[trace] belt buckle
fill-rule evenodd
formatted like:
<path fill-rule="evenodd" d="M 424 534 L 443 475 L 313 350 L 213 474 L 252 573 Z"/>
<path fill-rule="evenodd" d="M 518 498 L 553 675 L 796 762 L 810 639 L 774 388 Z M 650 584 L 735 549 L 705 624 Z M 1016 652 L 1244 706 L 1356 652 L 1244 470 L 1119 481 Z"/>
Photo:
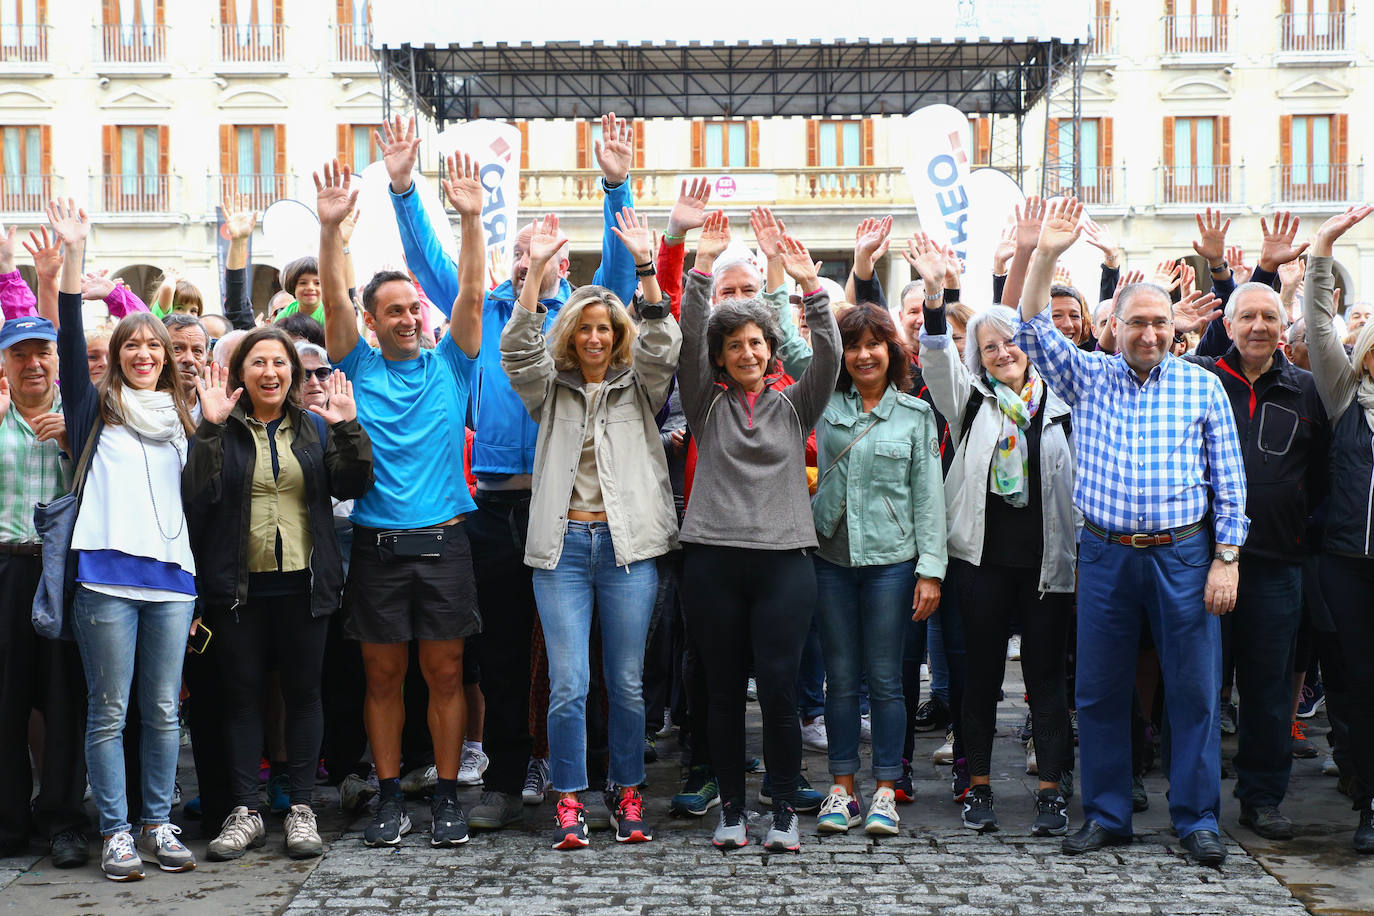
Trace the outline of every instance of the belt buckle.
<path fill-rule="evenodd" d="M 1130 536 L 1130 546 L 1137 548 L 1146 548 L 1153 545 L 1143 540 L 1152 537 L 1152 535 L 1141 533 L 1135 533 Z"/>

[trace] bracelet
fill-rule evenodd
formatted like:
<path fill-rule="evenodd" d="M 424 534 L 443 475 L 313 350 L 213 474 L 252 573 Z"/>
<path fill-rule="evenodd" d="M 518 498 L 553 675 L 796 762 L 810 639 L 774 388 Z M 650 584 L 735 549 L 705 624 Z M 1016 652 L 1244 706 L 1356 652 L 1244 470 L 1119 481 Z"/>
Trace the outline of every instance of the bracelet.
<path fill-rule="evenodd" d="M 932 301 L 943 300 L 944 296 L 944 292 L 943 289 L 934 294 L 924 294 L 923 298 L 927 301 Z"/>
<path fill-rule="evenodd" d="M 644 266 L 637 265 L 635 273 L 637 277 L 648 277 L 656 275 L 656 269 L 652 263 Z"/>
<path fill-rule="evenodd" d="M 652 259 L 641 264 L 637 262 L 635 265 L 636 269 L 642 269 L 648 267 L 652 267 L 654 263 Z"/>
<path fill-rule="evenodd" d="M 671 240 L 680 241 L 686 238 L 685 234 L 681 235 L 674 235 L 670 233 L 664 232 L 664 240 Z"/>
<path fill-rule="evenodd" d="M 1213 265 L 1209 263 L 1208 265 L 1210 272 L 1215 273 L 1227 269 L 1229 265 L 1224 259 L 1219 265 Z"/>

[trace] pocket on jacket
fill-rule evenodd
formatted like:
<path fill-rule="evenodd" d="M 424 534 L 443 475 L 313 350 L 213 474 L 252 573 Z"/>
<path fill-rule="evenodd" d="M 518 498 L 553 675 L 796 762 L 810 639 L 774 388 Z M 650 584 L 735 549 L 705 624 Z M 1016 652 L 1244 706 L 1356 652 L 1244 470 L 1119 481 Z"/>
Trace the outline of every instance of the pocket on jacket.
<path fill-rule="evenodd" d="M 908 476 L 912 452 L 912 442 L 903 440 L 880 440 L 874 444 L 872 469 L 875 478 L 889 481 L 905 480 Z"/>

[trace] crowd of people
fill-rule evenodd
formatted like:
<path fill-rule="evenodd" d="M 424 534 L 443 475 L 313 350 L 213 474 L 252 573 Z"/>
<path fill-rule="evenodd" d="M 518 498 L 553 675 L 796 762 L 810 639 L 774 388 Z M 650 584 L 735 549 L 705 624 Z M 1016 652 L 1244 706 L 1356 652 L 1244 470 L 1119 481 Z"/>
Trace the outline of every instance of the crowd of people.
<path fill-rule="evenodd" d="M 197 867 L 171 809 L 200 820 L 214 862 L 263 846 L 274 813 L 289 857 L 320 856 L 315 785 L 336 785 L 345 811 L 369 814 L 362 842 L 388 848 L 412 830 L 410 797 L 430 797 L 430 844 L 448 848 L 524 821 L 525 808 L 553 795 L 553 848 L 582 849 L 599 819 L 625 844 L 652 841 L 654 811 L 720 818 L 710 841 L 724 850 L 750 844 L 746 701 L 760 704 L 767 850 L 798 851 L 806 813 L 819 833 L 900 834 L 899 804 L 915 802 L 914 734 L 948 728 L 935 762 L 947 764 L 966 828 L 993 832 L 1010 815 L 1072 855 L 1130 843 L 1132 814 L 1149 806 L 1141 777 L 1157 752 L 1169 779 L 1169 815 L 1184 847 L 1200 864 L 1220 865 L 1221 735 L 1234 732 L 1240 822 L 1268 839 L 1292 839 L 1294 823 L 1282 812 L 1293 756 L 1316 755 L 1296 713 L 1319 693 L 1333 726 L 1330 768 L 1359 813 L 1353 847 L 1374 853 L 1374 543 L 1374 325 L 1363 302 L 1340 311 L 1331 247 L 1374 207 L 1333 215 L 1304 243 L 1291 213 L 1261 220 L 1262 248 L 1253 268 L 1227 242 L 1230 220 L 1199 213 L 1194 246 L 1211 284 L 1182 261 L 1123 272 L 1119 247 L 1076 200 L 1025 200 L 994 253 L 994 302 L 962 302 L 960 258 L 919 231 L 897 247 L 915 275 L 890 305 L 874 268 L 894 240 L 891 216 L 861 221 L 847 285 L 822 278 L 810 252 L 767 207 L 753 210 L 747 246 L 700 181 L 685 184 L 661 232 L 633 208 L 633 126 L 607 114 L 595 149 L 604 201 L 603 256 L 590 285 L 570 285 L 569 241 L 551 213 L 518 232 L 511 279 L 487 289 L 481 163 L 460 152 L 447 157 L 441 186 L 461 234 L 456 263 L 440 245 L 412 178 L 421 141 L 399 117 L 378 131 L 406 262 L 355 283 L 349 248 L 358 191 L 348 168 L 330 161 L 315 175 L 320 251 L 283 269 L 283 299 L 255 318 L 245 267 L 256 215 L 242 200 L 224 202 L 229 245 L 222 315 L 208 314 L 199 289 L 172 274 L 144 299 L 102 270 L 82 274 L 92 221 L 71 201 L 50 204 L 49 225 L 29 234 L 36 290 L 15 269 L 17 231 L 0 232 L 0 604 L 0 855 L 46 837 L 58 868 L 89 862 L 87 799 L 95 806 L 102 872 L 117 882 Z M 990 760 L 1010 641 L 1018 647 L 1030 712 L 1021 733 L 1038 786 L 1032 811 L 998 812 Z M 645 768 L 671 725 L 681 734 L 684 782 L 665 806 L 644 798 Z M 1081 236 L 1104 253 L 1096 290 L 1085 297 L 1060 263 Z M 183 721 L 189 730 L 200 795 L 182 802 L 176 773 Z M 826 752 L 831 786 L 822 794 L 803 777 L 803 747 Z M 103 299 L 110 321 L 88 329 L 82 307 Z M 1071 833 L 1075 768 L 1085 818 Z M 477 804 L 460 803 L 459 786 L 481 786 Z M 873 789 L 859 790 L 866 741 Z"/>

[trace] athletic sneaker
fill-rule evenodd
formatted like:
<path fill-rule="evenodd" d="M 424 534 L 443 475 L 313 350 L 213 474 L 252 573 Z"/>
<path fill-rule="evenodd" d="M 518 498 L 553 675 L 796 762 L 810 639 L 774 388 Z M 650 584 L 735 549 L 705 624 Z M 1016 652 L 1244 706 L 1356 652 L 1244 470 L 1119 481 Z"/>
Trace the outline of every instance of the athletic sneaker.
<path fill-rule="evenodd" d="M 556 809 L 553 849 L 566 850 L 585 848 L 588 844 L 587 828 L 584 817 L 584 806 L 574 798 L 561 798 Z"/>
<path fill-rule="evenodd" d="M 1028 775 L 1038 775 L 1038 762 L 1034 743 L 1033 739 L 1026 744 L 1026 754 L 1025 773 Z"/>
<path fill-rule="evenodd" d="M 683 783 L 682 790 L 671 798 L 668 814 L 677 816 L 686 815 L 703 816 L 713 807 L 717 806 L 721 803 L 719 785 L 710 766 L 696 766 L 689 770 Z"/>
<path fill-rule="evenodd" d="M 412 825 L 402 797 L 389 797 L 383 796 L 373 820 L 364 830 L 364 843 L 369 847 L 392 846 L 399 845 L 403 836 L 410 832 Z"/>
<path fill-rule="evenodd" d="M 918 706 L 913 722 L 914 730 L 918 732 L 938 731 L 943 729 L 947 729 L 950 723 L 950 712 L 946 703 L 937 697 L 933 696 Z"/>
<path fill-rule="evenodd" d="M 1137 813 L 1147 811 L 1150 805 L 1148 794 L 1141 774 L 1133 775 L 1132 792 L 1132 810 Z"/>
<path fill-rule="evenodd" d="M 286 854 L 292 859 L 303 859 L 317 857 L 323 854 L 323 844 L 320 836 L 314 812 L 310 805 L 298 804 L 292 806 L 286 817 L 284 825 Z"/>
<path fill-rule="evenodd" d="M 665 708 L 663 718 L 663 726 L 654 733 L 656 738 L 667 738 L 673 733 L 675 726 L 672 721 L 670 710 Z"/>
<path fill-rule="evenodd" d="M 764 848 L 771 852 L 798 851 L 801 844 L 796 813 L 790 805 L 782 804 L 774 807 L 771 826 L 765 838 Z"/>
<path fill-rule="evenodd" d="M 1006 660 L 1019 661 L 1021 658 L 1021 636 L 1012 634 L 1008 640 Z"/>
<path fill-rule="evenodd" d="M 871 714 L 865 714 L 860 716 L 860 732 L 859 736 L 861 742 L 871 744 L 872 740 L 872 727 Z"/>
<path fill-rule="evenodd" d="M 793 809 L 800 813 L 813 813 L 818 811 L 825 798 L 823 794 L 813 788 L 800 772 L 797 777 L 796 784 L 791 801 Z M 765 773 L 758 797 L 760 805 L 767 807 L 773 805 L 775 800 L 772 790 L 771 777 Z"/>
<path fill-rule="evenodd" d="M 406 774 L 401 780 L 401 789 L 406 797 L 418 797 L 432 794 L 437 786 L 437 765 L 431 765 L 426 768 L 417 768 Z"/>
<path fill-rule="evenodd" d="M 525 805 L 541 805 L 549 788 L 549 759 L 532 757 L 528 761 L 526 778 L 522 792 L 522 800 Z"/>
<path fill-rule="evenodd" d="M 964 801 L 969 791 L 970 785 L 970 776 L 965 758 L 961 758 L 952 765 L 952 779 L 951 788 L 953 799 L 956 803 Z"/>
<path fill-rule="evenodd" d="M 1328 753 L 1323 758 L 1321 766 L 1321 771 L 1323 775 L 1340 777 L 1341 773 L 1340 769 L 1335 760 L 1333 754 Z"/>
<path fill-rule="evenodd" d="M 658 762 L 658 754 L 656 746 L 656 738 L 653 732 L 650 731 L 645 734 L 644 743 L 643 757 L 646 764 Z"/>
<path fill-rule="evenodd" d="M 962 821 L 965 827 L 980 832 L 992 832 L 999 829 L 994 809 L 994 797 L 990 785 L 978 785 L 971 788 L 963 803 Z"/>
<path fill-rule="evenodd" d="M 371 775 L 369 779 L 365 779 L 353 773 L 346 775 L 339 785 L 340 808 L 342 813 L 349 815 L 358 815 L 365 809 L 369 802 L 379 794 L 379 788 L 376 783 L 375 773 Z"/>
<path fill-rule="evenodd" d="M 712 842 L 718 848 L 727 849 L 745 847 L 749 844 L 746 813 L 742 805 L 732 802 L 725 802 L 722 807 L 719 825 L 714 832 Z"/>
<path fill-rule="evenodd" d="M 181 828 L 171 823 L 165 823 L 151 828 L 145 827 L 140 834 L 137 844 L 140 857 L 148 861 L 156 861 L 161 870 L 169 872 L 181 872 L 193 870 L 197 867 L 194 855 L 178 838 Z"/>
<path fill-rule="evenodd" d="M 1318 751 L 1316 747 L 1305 734 L 1305 724 L 1294 720 L 1291 726 L 1292 750 L 1292 757 L 1306 759 L 1318 757 Z"/>
<path fill-rule="evenodd" d="M 802 722 L 801 727 L 801 741 L 803 749 L 821 752 L 828 752 L 828 737 L 824 722 L 824 716 L 818 716 L 809 724 Z"/>
<path fill-rule="evenodd" d="M 1022 725 L 1016 727 L 1013 731 L 1013 736 L 1023 743 L 1027 743 L 1032 739 L 1033 733 L 1033 721 L 1031 712 L 1027 712 L 1026 717 Z"/>
<path fill-rule="evenodd" d="M 909 760 L 903 758 L 902 765 L 902 774 L 895 782 L 895 797 L 898 802 L 905 803 L 914 802 L 915 797 L 913 771 Z"/>
<path fill-rule="evenodd" d="M 454 847 L 467 843 L 469 839 L 467 819 L 455 796 L 436 794 L 431 802 L 432 823 L 431 834 L 431 847 Z"/>
<path fill-rule="evenodd" d="M 1307 719 L 1313 716 L 1325 706 L 1325 693 L 1323 683 L 1319 679 L 1313 687 L 1304 685 L 1300 697 L 1297 713 L 1298 718 Z"/>
<path fill-rule="evenodd" d="M 1237 732 L 1237 709 L 1234 703 L 1227 701 L 1220 704 L 1219 715 L 1219 723 L 1220 731 L 1223 736 L 1234 736 Z"/>
<path fill-rule="evenodd" d="M 832 786 L 822 803 L 817 819 L 817 832 L 825 834 L 844 833 L 863 822 L 861 805 L 856 793 L 850 796 L 843 787 L 837 784 Z"/>
<path fill-rule="evenodd" d="M 488 756 L 465 743 L 462 750 L 460 760 L 460 766 L 457 774 L 456 781 L 459 786 L 482 786 L 482 777 L 489 764 Z M 437 767 L 435 773 L 435 783 L 437 788 Z"/>
<path fill-rule="evenodd" d="M 1067 834 L 1068 828 L 1067 802 L 1057 788 L 1046 788 L 1037 791 L 1036 804 L 1037 815 L 1034 820 L 1031 831 L 1033 836 L 1063 836 Z"/>
<path fill-rule="evenodd" d="M 478 804 L 468 812 L 467 821 L 469 826 L 475 829 L 497 830 L 522 823 L 524 817 L 522 797 L 488 790 L 483 792 Z"/>
<path fill-rule="evenodd" d="M 947 765 L 954 763 L 954 752 L 953 747 L 954 737 L 954 733 L 952 729 L 948 729 L 946 733 L 946 741 L 937 750 L 932 753 L 932 763 Z"/>
<path fill-rule="evenodd" d="M 221 831 L 207 846 L 207 858 L 211 861 L 228 861 L 242 857 L 248 848 L 260 848 L 265 843 L 265 825 L 259 812 L 250 812 L 244 805 L 233 808 L 222 824 Z"/>
<path fill-rule="evenodd" d="M 616 842 L 627 843 L 648 842 L 652 840 L 652 829 L 645 823 L 643 815 L 643 799 L 638 789 L 631 788 L 622 792 L 611 812 L 612 825 L 616 830 Z"/>
<path fill-rule="evenodd" d="M 876 790 L 864 822 L 864 832 L 869 835 L 894 836 L 899 833 L 899 819 L 895 805 L 896 799 L 893 789 L 884 787 Z"/>
<path fill-rule="evenodd" d="M 144 877 L 142 863 L 132 835 L 127 831 L 122 831 L 112 835 L 104 841 L 102 855 L 102 869 L 106 877 L 115 881 L 126 881 L 139 880 Z"/>
<path fill-rule="evenodd" d="M 289 776 L 285 772 L 269 778 L 267 785 L 266 793 L 270 811 L 276 815 L 284 815 L 291 807 L 289 791 Z"/>
<path fill-rule="evenodd" d="M 757 702 L 758 698 L 756 682 L 756 678 L 750 677 L 747 682 L 746 689 L 746 700 L 749 702 Z"/>

